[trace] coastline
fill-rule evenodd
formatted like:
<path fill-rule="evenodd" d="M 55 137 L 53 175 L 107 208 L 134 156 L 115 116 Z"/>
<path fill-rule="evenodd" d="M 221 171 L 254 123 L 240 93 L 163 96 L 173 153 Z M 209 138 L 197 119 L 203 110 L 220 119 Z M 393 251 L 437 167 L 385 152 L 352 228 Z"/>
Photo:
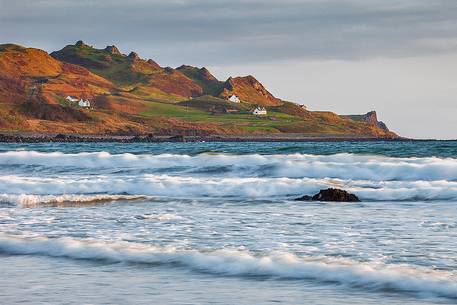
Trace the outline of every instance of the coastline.
<path fill-rule="evenodd" d="M 353 135 L 354 136 L 326 135 L 281 134 L 243 135 L 184 135 L 180 134 L 176 135 L 156 135 L 152 134 L 144 135 L 92 135 L 70 134 L 53 134 L 18 132 L 4 132 L 0 134 L 0 143 L 42 143 L 55 142 L 59 143 L 84 142 L 102 142 L 125 143 L 150 143 L 173 142 L 345 142 L 349 141 L 358 142 L 385 141 L 434 141 L 434 139 L 426 139 L 392 138 L 368 137 Z"/>

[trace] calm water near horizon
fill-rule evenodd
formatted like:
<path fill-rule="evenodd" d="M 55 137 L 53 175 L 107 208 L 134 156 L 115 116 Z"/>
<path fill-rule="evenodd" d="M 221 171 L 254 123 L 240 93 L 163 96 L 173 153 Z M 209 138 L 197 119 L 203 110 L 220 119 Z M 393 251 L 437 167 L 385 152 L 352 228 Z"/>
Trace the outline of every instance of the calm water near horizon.
<path fill-rule="evenodd" d="M 0 144 L 0 304 L 457 304 L 457 141 L 397 142 L 371 142 L 237 143 L 68 143 Z M 313 194 L 326 187 L 342 188 L 358 195 L 363 203 L 314 203 L 293 201 L 298 196 Z"/>

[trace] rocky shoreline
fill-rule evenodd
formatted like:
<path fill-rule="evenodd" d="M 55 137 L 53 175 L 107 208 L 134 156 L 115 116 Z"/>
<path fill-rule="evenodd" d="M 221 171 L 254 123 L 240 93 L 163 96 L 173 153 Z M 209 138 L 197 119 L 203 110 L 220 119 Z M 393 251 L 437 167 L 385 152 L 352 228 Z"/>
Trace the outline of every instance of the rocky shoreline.
<path fill-rule="evenodd" d="M 6 133 L 2 133 L 0 136 L 0 142 L 7 143 L 34 143 L 57 142 L 67 143 L 76 142 L 104 142 L 127 143 L 150 143 L 173 142 L 332 142 L 355 141 L 411 141 L 411 139 L 399 138 L 380 138 L 340 136 L 307 136 L 291 134 L 277 135 L 206 135 L 202 136 L 174 135 L 156 135 L 152 134 L 144 135 L 88 135 L 66 134 L 44 134 Z"/>

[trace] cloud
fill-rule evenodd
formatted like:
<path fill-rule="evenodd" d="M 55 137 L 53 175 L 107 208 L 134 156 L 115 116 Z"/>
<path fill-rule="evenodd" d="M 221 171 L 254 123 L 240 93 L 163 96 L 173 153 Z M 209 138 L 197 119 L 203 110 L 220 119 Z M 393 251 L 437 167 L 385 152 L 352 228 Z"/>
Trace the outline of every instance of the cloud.
<path fill-rule="evenodd" d="M 296 59 L 344 59 L 355 60 L 376 57 L 404 57 L 440 53 L 456 52 L 455 34 L 457 30 L 457 2 L 452 0 L 427 1 L 423 0 L 386 1 L 334 0 L 293 0 L 271 1 L 237 0 L 231 1 L 209 0 L 185 1 L 150 1 L 142 0 L 126 1 L 88 0 L 84 1 L 42 0 L 31 1 L 21 0 L 0 0 L 0 5 L 3 9 L 0 13 L 0 27 L 7 30 L 0 33 L 1 41 L 18 41 L 27 44 L 35 44 L 50 50 L 81 38 L 100 47 L 113 43 L 119 44 L 127 52 L 134 48 L 146 57 L 154 57 L 176 65 L 185 62 L 201 64 L 227 64 L 257 61 L 262 62 Z"/>

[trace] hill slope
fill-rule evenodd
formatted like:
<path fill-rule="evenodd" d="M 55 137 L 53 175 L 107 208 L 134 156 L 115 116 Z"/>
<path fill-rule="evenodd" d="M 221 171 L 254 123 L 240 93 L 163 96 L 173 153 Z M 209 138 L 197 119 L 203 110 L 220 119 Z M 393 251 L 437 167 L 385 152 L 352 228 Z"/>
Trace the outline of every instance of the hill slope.
<path fill-rule="evenodd" d="M 82 66 L 88 69 L 94 73 L 111 81 L 116 84 L 120 88 L 141 91 L 154 97 L 155 96 L 172 99 L 178 97 L 186 98 L 203 94 L 202 88 L 184 75 L 178 71 L 168 68 L 161 68 L 158 64 L 151 60 L 142 60 L 136 53 L 132 52 L 127 56 L 120 53 L 118 49 L 114 46 L 108 46 L 104 49 L 96 49 L 87 45 L 83 41 L 79 41 L 74 45 L 69 45 L 58 51 L 51 53 L 51 55 L 58 60 Z"/>
<path fill-rule="evenodd" d="M 90 71 L 80 66 L 64 63 L 54 59 L 44 51 L 32 48 L 25 48 L 17 45 L 9 44 L 7 45 L 0 45 L 0 100 L 5 103 L 16 103 L 24 101 L 32 88 L 36 88 L 38 98 L 50 103 L 56 102 L 52 95 L 58 94 L 62 96 L 66 94 L 93 97 L 100 94 L 108 92 L 112 87 L 111 82 L 90 72 Z"/>
<path fill-rule="evenodd" d="M 229 78 L 224 84 L 223 90 L 220 94 L 221 97 L 226 98 L 234 94 L 238 96 L 242 100 L 251 103 L 264 106 L 277 106 L 282 104 L 281 100 L 274 97 L 271 93 L 266 90 L 262 84 L 250 75 L 245 77 L 241 77 Z"/>
<path fill-rule="evenodd" d="M 199 68 L 187 65 L 182 65 L 175 70 L 177 70 L 185 75 L 199 85 L 203 89 L 203 93 L 207 95 L 218 96 L 222 91 L 224 83 L 216 79 L 205 67 Z"/>
<path fill-rule="evenodd" d="M 151 133 L 160 135 L 175 134 L 203 135 L 208 134 L 273 134 L 290 133 L 317 136 L 324 135 L 370 137 L 396 137 L 373 113 L 357 116 L 339 116 L 333 113 L 309 111 L 297 104 L 281 100 L 275 97 L 258 81 L 252 76 L 230 78 L 224 82 L 217 79 L 207 69 L 183 65 L 176 69 L 162 67 L 152 60 L 143 60 L 134 52 L 124 56 L 114 45 L 100 50 L 89 46 L 80 41 L 50 54 L 44 51 L 11 44 L 0 45 L 0 130 L 11 131 L 58 132 L 88 134 L 132 134 Z M 65 96 L 72 96 L 78 99 L 89 99 L 92 105 L 89 109 L 80 108 L 77 103 L 66 100 Z M 256 116 L 251 113 L 257 105 L 266 107 L 268 115 Z M 241 99 L 241 103 L 233 103 L 226 100 L 233 93 Z"/>

